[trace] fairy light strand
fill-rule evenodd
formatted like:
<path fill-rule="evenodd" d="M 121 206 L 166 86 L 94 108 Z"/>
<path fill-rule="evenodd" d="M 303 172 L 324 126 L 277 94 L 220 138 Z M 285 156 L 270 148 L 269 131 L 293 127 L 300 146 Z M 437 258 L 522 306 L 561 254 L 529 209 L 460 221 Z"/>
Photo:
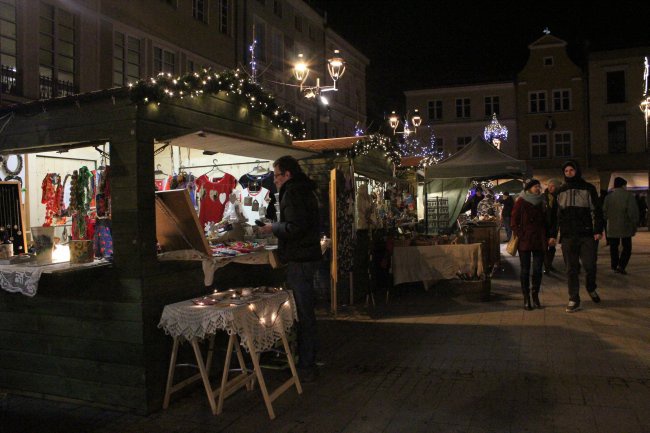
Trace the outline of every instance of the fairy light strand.
<path fill-rule="evenodd" d="M 129 84 L 131 100 L 137 103 L 149 104 L 154 103 L 158 104 L 164 100 L 176 98 L 182 99 L 187 96 L 192 98 L 208 94 L 217 94 L 221 92 L 244 99 L 250 109 L 269 118 L 270 122 L 284 134 L 293 139 L 306 138 L 306 129 L 303 121 L 279 105 L 273 95 L 269 93 L 260 85 L 238 70 L 228 70 L 217 73 L 210 69 L 204 69 L 199 72 L 192 72 L 180 77 L 174 77 L 170 74 L 162 73 L 153 78 L 141 80 L 134 84 Z"/>

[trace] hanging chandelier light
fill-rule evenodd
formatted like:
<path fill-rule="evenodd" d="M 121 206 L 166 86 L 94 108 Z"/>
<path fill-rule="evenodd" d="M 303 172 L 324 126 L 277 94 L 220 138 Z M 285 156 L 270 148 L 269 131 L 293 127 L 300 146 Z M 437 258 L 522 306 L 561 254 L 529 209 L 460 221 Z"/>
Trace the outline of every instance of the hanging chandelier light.
<path fill-rule="evenodd" d="M 484 139 L 488 142 L 492 144 L 499 149 L 502 141 L 507 141 L 508 134 L 508 130 L 506 126 L 500 124 L 497 119 L 496 113 L 493 113 L 491 122 L 484 128 Z"/>

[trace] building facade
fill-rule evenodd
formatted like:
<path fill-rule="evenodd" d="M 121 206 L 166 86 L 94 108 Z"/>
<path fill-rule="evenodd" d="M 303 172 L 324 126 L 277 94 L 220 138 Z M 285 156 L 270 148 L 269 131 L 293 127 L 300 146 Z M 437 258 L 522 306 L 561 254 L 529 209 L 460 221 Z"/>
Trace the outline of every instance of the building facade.
<path fill-rule="evenodd" d="M 648 161 L 648 147 L 644 114 L 639 108 L 644 88 L 644 58 L 650 55 L 650 47 L 596 52 L 589 56 L 588 68 L 589 80 L 589 106 L 591 153 L 591 165 L 599 171 L 601 185 L 609 185 L 611 173 L 632 172 L 643 172 L 647 181 Z"/>
<path fill-rule="evenodd" d="M 209 67 L 218 70 L 240 68 L 251 74 L 249 47 L 255 31 L 258 82 L 277 97 L 280 103 L 303 119 L 308 127 L 310 136 L 353 133 L 349 126 L 359 121 L 365 124 L 365 70 L 369 60 L 328 28 L 325 18 L 303 1 L 297 0 L 63 0 L 0 0 L 0 45 L 2 104 L 9 104 L 123 86 L 142 78 L 152 77 L 161 72 L 179 75 Z M 304 53 L 314 66 L 323 83 L 327 82 L 326 61 L 333 52 L 332 47 L 339 45 L 345 46 L 343 56 L 351 67 L 354 87 L 344 84 L 348 74 L 340 82 L 361 101 L 359 112 L 347 109 L 343 101 L 350 97 L 339 92 L 337 103 L 321 111 L 330 115 L 321 132 L 316 126 L 317 108 L 300 94 L 291 78 L 291 70 L 298 53 Z"/>
<path fill-rule="evenodd" d="M 491 121 L 493 114 L 497 116 L 499 123 L 507 127 L 509 132 L 508 140 L 501 145 L 501 150 L 512 156 L 517 157 L 517 132 L 515 87 L 512 82 L 500 82 L 460 86 L 444 87 L 409 91 L 405 91 L 407 112 L 411 116 L 417 108 L 422 119 L 422 125 L 418 130 L 418 138 L 424 141 L 429 140 L 432 131 L 435 136 L 437 149 L 447 155 L 452 154 L 461 149 L 478 135 L 482 136 L 485 126 Z"/>
<path fill-rule="evenodd" d="M 647 189 L 647 172 L 650 165 L 645 118 L 639 107 L 644 89 L 644 58 L 650 55 L 650 47 L 593 52 L 589 55 L 586 73 L 567 56 L 566 42 L 550 34 L 546 34 L 529 45 L 530 55 L 525 67 L 518 73 L 515 82 L 440 87 L 405 92 L 408 113 L 418 108 L 425 124 L 432 127 L 445 153 L 450 154 L 461 148 L 463 141 L 480 134 L 489 120 L 488 107 L 496 102 L 498 121 L 509 129 L 508 141 L 501 147 L 503 151 L 519 159 L 526 160 L 534 175 L 544 180 L 553 177 L 561 177 L 560 166 L 568 159 L 575 159 L 582 165 L 587 179 L 602 189 L 607 189 L 613 174 L 628 173 L 637 179 L 646 177 L 644 185 Z"/>
<path fill-rule="evenodd" d="M 517 98 L 518 150 L 517 157 L 528 162 L 536 176 L 558 177 L 561 164 L 568 159 L 575 159 L 586 169 L 588 158 L 588 121 L 588 117 L 585 76 L 582 70 L 572 62 L 566 51 L 566 42 L 550 34 L 546 34 L 529 45 L 530 54 L 526 65 L 517 75 L 516 90 Z"/>

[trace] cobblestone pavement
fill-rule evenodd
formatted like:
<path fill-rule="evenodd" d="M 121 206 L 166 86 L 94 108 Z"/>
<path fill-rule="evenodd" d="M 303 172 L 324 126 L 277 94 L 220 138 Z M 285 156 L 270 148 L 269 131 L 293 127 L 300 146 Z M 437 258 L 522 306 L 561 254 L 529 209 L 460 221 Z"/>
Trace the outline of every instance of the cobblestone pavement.
<path fill-rule="evenodd" d="M 518 280 L 518 259 L 503 254 L 503 270 L 497 273 L 493 281 L 491 302 L 473 303 L 460 296 L 452 296 L 448 287 L 439 285 L 426 292 L 420 287 L 406 286 L 393 289 L 389 304 L 382 304 L 371 310 L 346 308 L 336 320 L 323 313 L 319 320 L 323 366 L 317 382 L 305 384 L 303 396 L 289 390 L 274 403 L 277 419 L 269 421 L 258 391 L 241 391 L 226 400 L 223 415 L 213 416 L 199 384 L 188 394 L 174 398 L 169 409 L 142 416 L 0 393 L 0 432 L 272 432 L 276 433 L 453 432 L 564 432 L 635 433 L 650 432 L 650 289 L 646 274 L 650 259 L 650 232 L 640 232 L 634 239 L 634 252 L 626 276 L 609 271 L 608 247 L 600 245 L 597 280 L 603 302 L 595 305 L 581 288 L 584 310 L 569 315 L 564 309 L 568 300 L 565 275 L 559 273 L 544 277 L 541 298 L 545 308 L 529 312 L 523 310 Z M 287 375 L 285 371 L 269 371 L 269 378 L 277 383 Z M 556 259 L 556 268 L 563 269 L 561 254 Z M 215 383 L 221 373 L 214 367 Z"/>

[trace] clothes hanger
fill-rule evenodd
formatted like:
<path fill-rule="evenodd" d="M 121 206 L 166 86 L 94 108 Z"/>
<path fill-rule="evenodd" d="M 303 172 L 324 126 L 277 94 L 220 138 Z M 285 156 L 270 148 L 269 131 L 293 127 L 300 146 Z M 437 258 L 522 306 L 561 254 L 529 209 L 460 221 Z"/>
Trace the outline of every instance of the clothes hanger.
<path fill-rule="evenodd" d="M 257 165 L 251 170 L 246 174 L 253 174 L 254 172 L 259 175 L 259 174 L 263 174 L 269 172 L 269 170 L 261 165 L 261 161 L 257 160 L 255 162 Z"/>
<path fill-rule="evenodd" d="M 202 175 L 206 176 L 210 173 L 214 171 L 218 171 L 224 174 L 227 174 L 223 170 L 219 168 L 218 164 L 218 160 L 216 159 L 217 158 L 213 159 L 213 164 L 209 171 L 208 171 Z"/>
<path fill-rule="evenodd" d="M 161 164 L 157 164 L 156 166 L 156 170 L 154 170 L 154 175 L 162 175 L 167 176 L 167 174 L 163 172 L 161 168 Z"/>

